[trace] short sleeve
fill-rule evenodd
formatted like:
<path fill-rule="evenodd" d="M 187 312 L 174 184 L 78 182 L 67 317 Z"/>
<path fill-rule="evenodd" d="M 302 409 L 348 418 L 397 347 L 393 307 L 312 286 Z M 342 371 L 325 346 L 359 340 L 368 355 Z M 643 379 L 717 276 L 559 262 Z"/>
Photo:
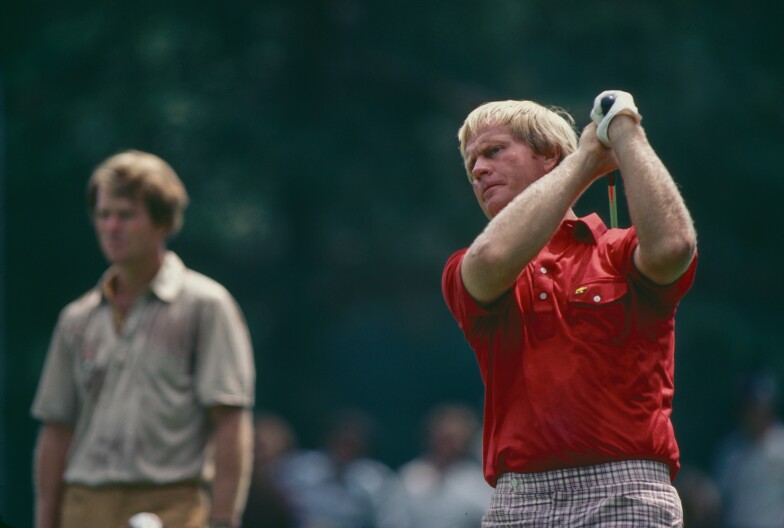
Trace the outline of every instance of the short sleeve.
<path fill-rule="evenodd" d="M 77 389 L 72 371 L 73 359 L 73 347 L 69 345 L 71 341 L 64 311 L 60 316 L 51 340 L 38 386 L 31 409 L 31 416 L 46 423 L 55 423 L 74 426 L 78 417 L 78 398 Z"/>
<path fill-rule="evenodd" d="M 698 256 L 695 254 L 689 267 L 674 283 L 667 285 L 661 285 L 652 281 L 641 273 L 634 263 L 634 252 L 639 244 L 635 227 L 622 231 L 620 236 L 613 237 L 610 233 L 620 233 L 616 230 L 607 233 L 602 242 L 614 266 L 627 277 L 629 285 L 644 296 L 650 302 L 658 305 L 661 310 L 668 312 L 675 308 L 679 302 L 691 287 L 694 281 Z"/>
<path fill-rule="evenodd" d="M 250 335 L 243 315 L 237 303 L 227 291 L 221 290 L 218 295 L 205 300 L 199 315 L 199 328 L 196 355 L 196 384 L 197 396 L 204 407 L 223 405 L 251 408 L 254 402 L 255 390 L 255 367 Z"/>
<path fill-rule="evenodd" d="M 664 309 L 673 309 L 678 305 L 680 301 L 691 288 L 695 279 L 698 255 L 695 251 L 692 261 L 686 271 L 673 283 L 666 285 L 661 285 L 654 282 L 649 279 L 642 274 L 633 263 L 633 258 L 630 257 L 629 273 L 631 282 L 637 290 L 647 292 L 650 297 L 655 297 Z"/>
<path fill-rule="evenodd" d="M 485 306 L 478 304 L 466 289 L 462 279 L 461 270 L 461 265 L 467 249 L 463 249 L 451 255 L 446 264 L 442 276 L 442 293 L 449 309 L 459 326 L 467 336 L 473 333 L 478 322 L 483 318 L 497 314 L 505 310 L 510 299 L 514 298 L 512 289 L 491 305 Z"/>

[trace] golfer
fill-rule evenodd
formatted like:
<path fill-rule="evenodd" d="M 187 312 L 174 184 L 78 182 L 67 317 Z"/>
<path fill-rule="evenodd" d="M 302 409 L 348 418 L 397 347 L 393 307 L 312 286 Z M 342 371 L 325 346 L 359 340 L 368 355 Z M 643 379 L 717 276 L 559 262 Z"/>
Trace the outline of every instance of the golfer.
<path fill-rule="evenodd" d="M 591 122 L 577 139 L 572 117 L 562 110 L 527 101 L 502 101 L 483 104 L 469 114 L 459 131 L 460 149 L 473 193 L 490 222 L 469 247 L 450 256 L 443 271 L 442 288 L 446 303 L 475 353 L 485 387 L 483 452 L 485 479 L 496 488 L 482 527 L 554 526 L 561 527 L 682 527 L 682 506 L 672 482 L 679 467 L 679 452 L 670 418 L 674 387 L 674 318 L 679 302 L 692 284 L 696 265 L 696 234 L 693 221 L 673 179 L 652 148 L 641 125 L 641 116 L 630 93 L 612 90 L 595 97 Z M 610 230 L 595 213 L 578 219 L 572 207 L 588 186 L 619 168 L 632 227 Z"/>

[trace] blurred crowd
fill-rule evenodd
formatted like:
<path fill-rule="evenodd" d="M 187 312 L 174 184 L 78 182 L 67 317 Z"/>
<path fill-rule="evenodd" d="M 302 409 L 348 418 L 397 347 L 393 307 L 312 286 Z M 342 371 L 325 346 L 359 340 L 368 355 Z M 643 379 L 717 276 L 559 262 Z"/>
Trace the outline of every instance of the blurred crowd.
<path fill-rule="evenodd" d="M 688 528 L 784 528 L 784 430 L 779 413 L 779 393 L 777 379 L 771 371 L 762 369 L 750 374 L 743 379 L 737 395 L 736 426 L 719 445 L 711 472 L 706 472 L 690 467 L 683 467 L 675 482 L 683 503 L 685 524 Z"/>
<path fill-rule="evenodd" d="M 253 477 L 243 521 L 243 527 L 285 528 L 479 528 L 493 489 L 485 482 L 480 461 L 479 442 L 480 423 L 475 413 L 467 406 L 449 403 L 437 406 L 430 410 L 424 423 L 422 450 L 416 457 L 394 469 L 371 455 L 375 426 L 373 418 L 362 411 L 342 410 L 330 421 L 319 446 L 311 449 L 299 448 L 296 432 L 284 417 L 271 414 L 258 414 L 255 421 L 255 457 Z"/>
<path fill-rule="evenodd" d="M 479 528 L 493 491 L 484 479 L 481 464 L 480 419 L 469 406 L 445 402 L 430 409 L 423 423 L 421 451 L 411 460 L 394 469 L 372 456 L 373 441 L 376 425 L 371 415 L 355 410 L 342 410 L 330 421 L 319 446 L 307 449 L 300 447 L 295 429 L 283 416 L 267 413 L 258 413 L 255 420 L 255 456 L 253 477 L 242 527 L 249 528 Z M 691 528 L 784 528 L 784 428 L 778 414 L 778 391 L 775 375 L 762 371 L 749 376 L 739 392 L 737 426 L 719 446 L 712 469 L 704 470 L 685 464 L 675 482 L 683 503 L 685 526 Z"/>

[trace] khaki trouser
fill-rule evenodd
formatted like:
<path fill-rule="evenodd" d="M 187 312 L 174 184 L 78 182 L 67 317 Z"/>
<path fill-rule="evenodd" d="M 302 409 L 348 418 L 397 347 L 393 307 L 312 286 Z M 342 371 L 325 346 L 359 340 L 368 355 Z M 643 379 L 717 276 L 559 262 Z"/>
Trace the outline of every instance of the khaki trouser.
<path fill-rule="evenodd" d="M 206 494 L 198 484 L 173 484 L 161 486 L 123 486 L 89 487 L 77 485 L 67 485 L 64 492 L 61 514 L 61 528 L 127 528 L 130 517 L 139 512 L 148 512 L 157 514 L 162 520 L 165 528 L 202 528 L 206 526 L 208 505 Z"/>

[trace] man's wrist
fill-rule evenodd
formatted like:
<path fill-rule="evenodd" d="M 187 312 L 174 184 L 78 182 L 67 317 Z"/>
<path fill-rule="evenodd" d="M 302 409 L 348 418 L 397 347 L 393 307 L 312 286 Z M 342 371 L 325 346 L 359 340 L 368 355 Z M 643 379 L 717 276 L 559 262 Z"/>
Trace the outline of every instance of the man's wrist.
<path fill-rule="evenodd" d="M 628 114 L 622 114 L 618 113 L 613 119 L 609 125 L 607 133 L 614 148 L 616 144 L 642 131 L 642 128 L 634 117 Z"/>

